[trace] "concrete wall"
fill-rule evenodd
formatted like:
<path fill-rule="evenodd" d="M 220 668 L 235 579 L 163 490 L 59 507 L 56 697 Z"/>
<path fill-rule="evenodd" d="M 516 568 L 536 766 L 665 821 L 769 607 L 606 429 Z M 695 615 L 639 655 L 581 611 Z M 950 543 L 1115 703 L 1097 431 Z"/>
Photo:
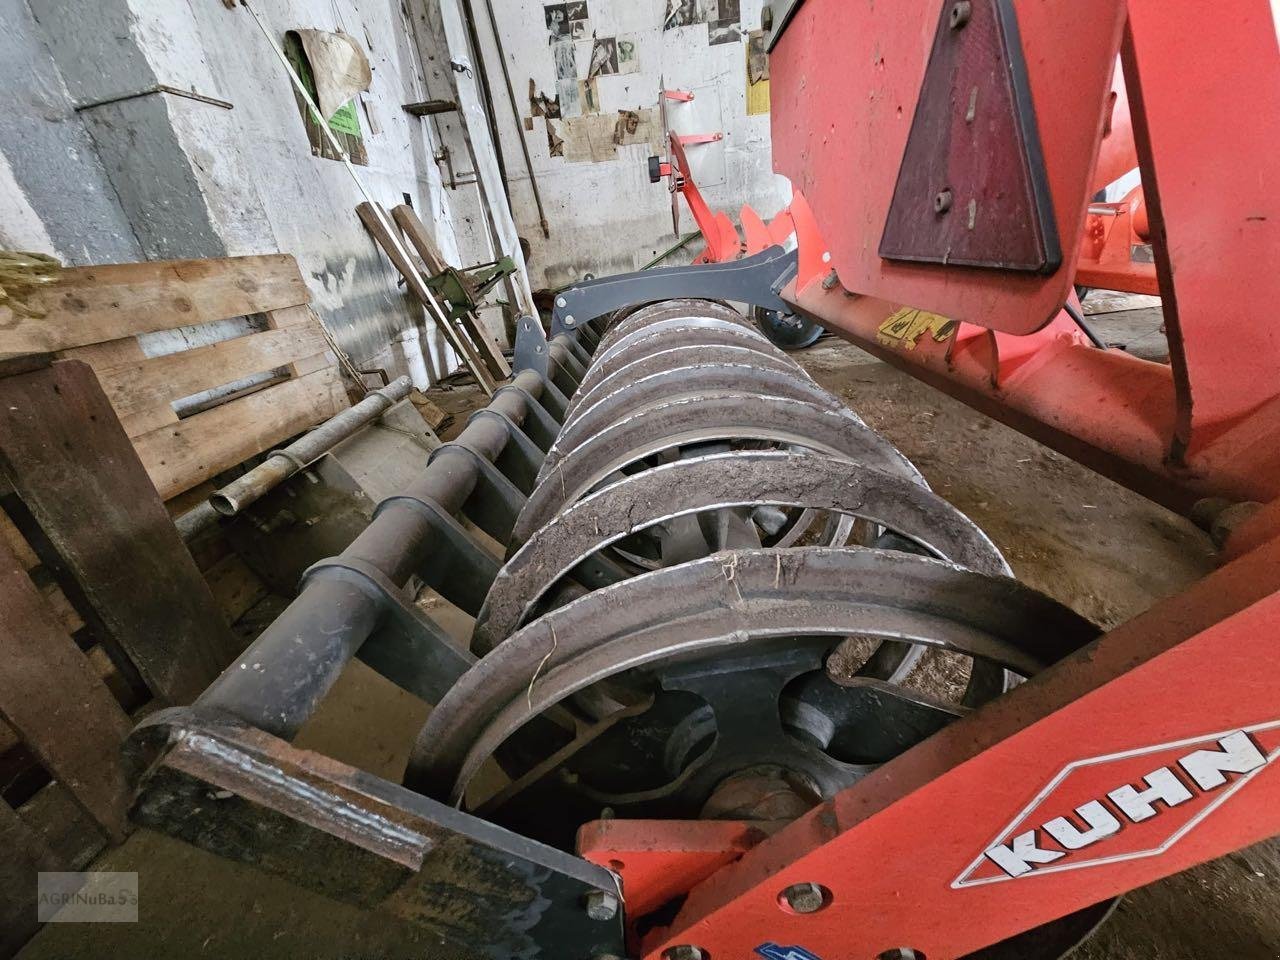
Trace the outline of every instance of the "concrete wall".
<path fill-rule="evenodd" d="M 518 226 L 534 248 L 529 270 L 535 287 L 562 285 L 590 272 L 601 275 L 635 270 L 674 242 L 667 187 L 648 183 L 647 159 L 652 151 L 649 143 L 619 146 L 600 162 L 550 156 L 546 118 L 532 116 L 532 130 L 523 129 L 532 112 L 527 95 L 530 81 L 550 98 L 557 96 L 557 71 L 542 0 L 492 0 L 522 122 L 517 133 L 483 1 L 473 0 L 496 104 L 496 114 Z M 639 110 L 659 143 L 658 92 L 662 86 L 695 91 L 695 102 L 670 108 L 671 126 L 681 132 L 724 132 L 723 142 L 688 148 L 695 179 L 713 209 L 724 209 L 735 220 L 744 201 L 768 218 L 786 205 L 791 194 L 786 180 L 772 173 L 768 114 L 748 116 L 746 104 L 745 47 L 747 30 L 758 29 L 762 0 L 740 0 L 741 39 L 712 46 L 707 23 L 663 29 L 669 0 L 586 0 L 589 27 L 576 47 L 577 76 L 586 77 L 590 64 L 591 38 L 625 38 L 635 45 L 636 71 L 598 77 L 600 115 L 549 121 L 566 141 L 583 126 L 609 128 L 620 110 Z M 552 237 L 543 239 L 517 136 L 525 138 L 546 208 Z M 682 233 L 696 228 L 682 203 Z M 718 0 L 698 0 L 704 12 Z"/>
<path fill-rule="evenodd" d="M 73 110 L 73 97 L 54 61 L 45 33 L 25 0 L 0 0 L 0 89 L 7 91 L 8 101 L 0 117 L 0 246 L 51 253 L 69 263 L 82 264 L 143 259 L 142 249 L 81 116 Z"/>
<path fill-rule="evenodd" d="M 313 157 L 288 78 L 247 9 L 209 0 L 0 0 L 0 80 L 13 99 L 0 118 L 0 244 L 43 249 L 75 264 L 284 251 L 297 257 L 321 317 L 359 364 L 403 372 L 394 341 L 423 317 L 353 213 L 362 196 L 341 162 Z M 745 200 L 768 217 L 785 204 L 789 190 L 770 171 L 768 115 L 746 116 L 745 32 L 758 21 L 761 0 L 741 0 L 741 39 L 712 45 L 707 23 L 663 29 L 668 0 L 588 0 L 589 28 L 576 46 L 576 75 L 588 75 L 593 38 L 623 38 L 636 54 L 630 70 L 596 78 L 597 114 L 556 118 L 534 117 L 528 88 L 557 97 L 557 67 L 542 1 L 493 0 L 522 123 L 514 120 L 484 0 L 473 0 L 518 227 L 533 247 L 531 278 L 535 287 L 634 269 L 674 242 L 666 186 L 648 183 L 646 158 L 661 147 L 658 92 L 662 86 L 694 90 L 695 103 L 672 107 L 672 124 L 685 132 L 724 132 L 722 143 L 690 148 L 695 178 L 711 205 L 734 213 Z M 402 103 L 450 96 L 450 55 L 439 48 L 437 0 L 260 0 L 255 4 L 277 42 L 291 29 L 344 30 L 369 56 L 374 79 L 358 110 L 370 164 L 357 169 L 370 194 L 389 207 L 409 197 L 433 229 L 445 258 L 460 266 L 492 259 L 494 252 L 467 139 L 456 114 L 418 120 L 401 110 Z M 609 134 L 620 110 L 636 110 L 644 122 L 621 147 L 605 142 L 597 157 L 573 155 Z M 228 335 L 228 328 L 149 337 L 143 348 L 159 354 Z M 234 104 L 231 110 L 183 97 L 157 93 L 75 110 L 158 85 L 192 90 Z M 542 237 L 519 139 L 527 143 L 545 202 L 551 237 Z M 455 363 L 437 332 L 428 344 L 435 374 Z M 551 156 L 547 122 L 566 143 L 566 157 Z M 681 229 L 694 229 L 686 211 Z"/>
<path fill-rule="evenodd" d="M 0 189 L 5 217 L 0 240 L 6 246 L 49 250 L 72 264 L 279 252 L 296 255 L 319 314 L 359 364 L 405 371 L 393 341 L 420 321 L 422 310 L 397 287 L 397 276 L 353 213 L 363 196 L 341 162 L 313 156 L 288 78 L 248 10 L 208 0 L 101 0 L 91 5 L 68 0 L 0 0 L 0 79 L 18 100 L 0 116 Z M 355 0 L 274 0 L 256 5 L 277 42 L 290 29 L 345 30 L 363 47 L 373 68 L 373 82 L 358 108 L 369 164 L 356 168 L 368 191 L 388 208 L 411 198 L 449 261 L 461 265 L 491 258 L 467 157 L 452 157 L 463 175 L 455 190 L 446 190 L 437 160 L 439 125 L 405 114 L 400 105 L 428 98 L 419 50 L 411 39 L 408 14 L 400 4 Z M 232 102 L 231 111 L 187 98 L 157 93 L 78 111 L 72 107 L 142 90 L 160 83 Z M 193 330 L 143 345 L 154 354 L 228 335 L 226 330 Z M 436 375 L 454 363 L 437 332 L 429 345 Z"/>

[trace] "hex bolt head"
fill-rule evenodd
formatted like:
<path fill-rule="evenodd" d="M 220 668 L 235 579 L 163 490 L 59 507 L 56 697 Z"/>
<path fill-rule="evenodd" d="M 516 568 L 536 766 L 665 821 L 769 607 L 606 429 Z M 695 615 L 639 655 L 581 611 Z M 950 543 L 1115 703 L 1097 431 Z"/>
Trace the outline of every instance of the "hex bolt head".
<path fill-rule="evenodd" d="M 586 911 L 590 919 L 597 921 L 608 921 L 613 919 L 618 915 L 619 903 L 617 896 L 606 891 L 597 890 L 589 893 L 586 899 Z"/>
<path fill-rule="evenodd" d="M 567 302 L 565 298 L 559 297 L 556 301 L 556 305 L 562 308 L 566 306 Z"/>
<path fill-rule="evenodd" d="M 796 914 L 811 914 L 820 911 L 827 903 L 827 897 L 823 888 L 817 884 L 809 882 L 803 882 L 788 887 L 781 893 L 781 900 Z"/>
<path fill-rule="evenodd" d="M 700 948 L 690 945 L 680 945 L 666 949 L 662 954 L 663 960 L 704 960 L 705 954 Z"/>
<path fill-rule="evenodd" d="M 940 215 L 946 213 L 951 209 L 953 201 L 953 195 L 951 189 L 944 189 L 936 194 L 934 200 L 934 207 L 935 213 Z"/>
<path fill-rule="evenodd" d="M 949 20 L 949 25 L 952 30 L 958 30 L 965 26 L 971 18 L 972 12 L 972 7 L 971 0 L 958 0 L 952 5 Z"/>

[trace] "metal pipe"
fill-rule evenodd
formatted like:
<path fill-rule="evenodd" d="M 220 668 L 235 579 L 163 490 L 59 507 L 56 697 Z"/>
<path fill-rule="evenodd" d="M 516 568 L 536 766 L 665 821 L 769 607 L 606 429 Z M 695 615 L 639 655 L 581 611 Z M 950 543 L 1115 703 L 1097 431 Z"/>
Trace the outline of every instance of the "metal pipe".
<path fill-rule="evenodd" d="M 300 471 L 367 424 L 381 416 L 396 403 L 408 396 L 413 385 L 406 375 L 384 387 L 373 391 L 357 404 L 337 414 L 293 443 L 272 453 L 264 462 L 212 494 L 209 502 L 219 514 L 229 517 L 234 516 L 259 499 L 286 479 Z"/>
<path fill-rule="evenodd" d="M 516 100 L 503 45 L 499 31 L 491 0 L 484 0 L 492 33 L 499 58 L 513 116 L 517 138 L 520 144 L 539 218 L 539 222 L 544 238 L 549 238 L 550 233 L 537 179 L 531 159 Z"/>
<path fill-rule="evenodd" d="M 377 627 L 385 599 L 357 577 L 326 569 L 304 581 L 300 594 L 235 663 L 226 669 L 198 699 L 197 705 L 226 711 L 266 732 L 287 739 L 295 735 L 344 668 Z M 478 464 L 462 447 L 494 462 L 510 441 L 510 430 L 496 417 L 474 418 L 454 442 L 445 445 L 399 499 L 391 499 L 338 559 L 371 566 L 398 588 L 416 574 L 426 586 L 436 586 L 449 571 L 431 558 L 443 554 L 428 517 L 412 505 L 415 500 L 432 502 L 451 516 L 459 511 L 478 482 Z M 512 384 L 520 388 L 497 395 L 489 406 L 518 425 L 524 422 L 530 400 L 542 396 L 543 379 L 532 371 L 522 371 Z"/>
<path fill-rule="evenodd" d="M 509 208 L 513 210 L 507 173 L 497 126 L 494 103 L 480 40 L 475 21 L 471 0 L 461 0 L 461 9 L 473 60 L 479 80 L 486 123 L 489 129 L 499 170 L 500 178 Z"/>
<path fill-rule="evenodd" d="M 1069 301 L 1064 304 L 1064 309 L 1073 321 L 1097 349 L 1108 350 L 1107 345 L 1092 328 L 1085 319 L 1082 312 Z"/>
<path fill-rule="evenodd" d="M 384 387 L 371 392 L 360 402 L 336 415 L 294 443 L 274 453 L 263 463 L 232 483 L 214 492 L 210 498 L 178 517 L 175 524 L 183 540 L 188 542 L 223 516 L 233 516 L 368 423 L 376 419 L 409 394 L 412 385 L 408 377 L 402 377 Z"/>
<path fill-rule="evenodd" d="M 702 230 L 697 230 L 687 235 L 681 240 L 640 268 L 641 271 L 646 271 L 656 266 L 684 248 L 689 244 L 702 235 Z"/>

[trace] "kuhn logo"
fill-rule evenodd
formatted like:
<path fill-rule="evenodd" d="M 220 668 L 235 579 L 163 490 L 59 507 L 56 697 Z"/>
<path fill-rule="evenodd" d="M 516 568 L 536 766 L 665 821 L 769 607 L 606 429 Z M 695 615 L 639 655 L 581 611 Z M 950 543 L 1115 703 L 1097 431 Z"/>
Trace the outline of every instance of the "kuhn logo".
<path fill-rule="evenodd" d="M 1158 855 L 1166 851 L 1280 756 L 1280 721 L 1073 762 L 1063 769 L 951 885 L 955 889 Z"/>
<path fill-rule="evenodd" d="M 757 947 L 754 952 L 767 960 L 821 960 L 817 956 L 802 948 L 793 946 L 783 947 L 770 942 Z"/>

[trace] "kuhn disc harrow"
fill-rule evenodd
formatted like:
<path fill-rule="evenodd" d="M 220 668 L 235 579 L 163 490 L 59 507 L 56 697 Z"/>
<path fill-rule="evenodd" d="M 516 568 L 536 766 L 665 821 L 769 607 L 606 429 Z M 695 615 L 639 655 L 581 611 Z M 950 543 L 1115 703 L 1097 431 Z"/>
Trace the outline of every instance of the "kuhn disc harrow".
<path fill-rule="evenodd" d="M 518 341 L 517 358 L 533 358 L 402 493 L 380 503 L 369 526 L 342 554 L 311 567 L 294 602 L 191 707 L 160 711 L 140 724 L 132 739 L 140 773 L 135 819 L 361 904 L 385 904 L 490 956 L 623 956 L 626 931 L 619 911 L 581 907 L 616 894 L 618 878 L 574 855 L 577 829 L 600 818 L 781 821 L 794 818 L 1098 635 L 1094 625 L 1015 581 L 1004 558 L 981 530 L 932 491 L 911 463 L 729 306 L 701 299 L 650 304 L 551 338 Z M 402 787 L 288 744 L 350 661 L 357 658 L 434 707 L 413 748 Z M 1032 932 L 1009 956 L 1058 956 L 1101 916 L 1102 908 Z M 426 587 L 475 619 L 469 650 L 460 649 L 412 598 Z M 492 758 L 510 782 L 482 797 L 476 779 Z M 502 894 L 477 900 L 469 885 L 477 880 Z M 928 650 L 948 652 L 943 671 L 936 656 L 920 681 Z M 522 914 L 511 903 L 539 904 Z"/>

